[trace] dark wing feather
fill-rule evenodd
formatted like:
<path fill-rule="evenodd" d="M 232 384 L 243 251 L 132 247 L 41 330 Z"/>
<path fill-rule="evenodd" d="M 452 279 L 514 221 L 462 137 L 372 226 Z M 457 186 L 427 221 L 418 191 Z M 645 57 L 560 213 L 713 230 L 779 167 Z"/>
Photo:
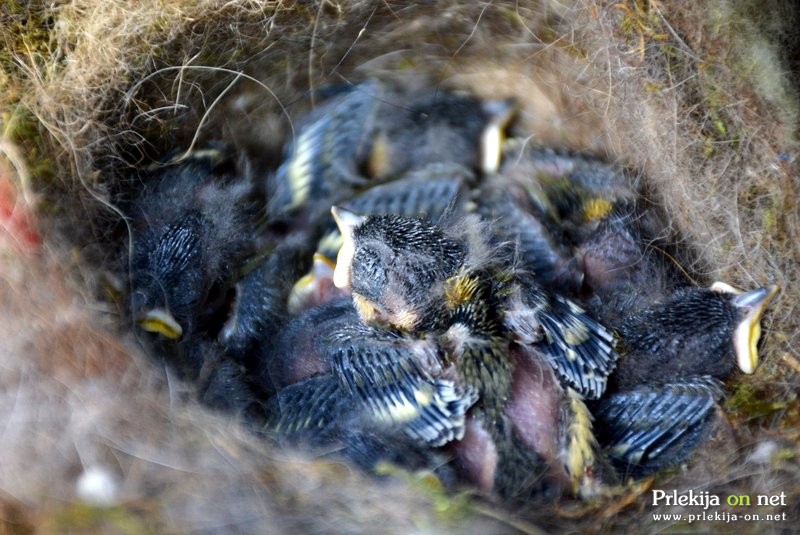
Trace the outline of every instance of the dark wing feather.
<path fill-rule="evenodd" d="M 594 413 L 598 433 L 612 460 L 642 471 L 654 471 L 680 462 L 688 456 L 699 441 L 705 424 L 713 413 L 717 402 L 722 396 L 721 383 L 711 377 L 706 376 L 685 381 L 658 385 L 642 385 L 631 390 L 615 393 L 597 403 Z"/>
<path fill-rule="evenodd" d="M 343 390 L 362 402 L 376 421 L 386 424 L 402 426 L 408 434 L 430 445 L 438 446 L 463 436 L 465 412 L 475 401 L 475 395 L 458 387 L 452 380 L 434 378 L 431 373 L 438 364 L 439 355 L 436 347 L 423 341 L 412 341 L 387 333 L 360 329 L 356 332 L 341 332 L 332 344 L 328 356 L 331 368 L 339 380 Z"/>

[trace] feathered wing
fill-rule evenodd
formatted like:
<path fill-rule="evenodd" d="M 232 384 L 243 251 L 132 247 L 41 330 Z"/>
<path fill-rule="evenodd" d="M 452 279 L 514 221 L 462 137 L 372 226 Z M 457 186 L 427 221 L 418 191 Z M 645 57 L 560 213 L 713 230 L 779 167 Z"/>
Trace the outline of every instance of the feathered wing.
<path fill-rule="evenodd" d="M 335 337 L 328 355 L 332 371 L 339 379 L 342 389 L 364 405 L 375 420 L 385 424 L 402 426 L 406 433 L 430 445 L 439 446 L 463 436 L 466 410 L 476 401 L 476 395 L 469 389 L 462 389 L 452 380 L 432 377 L 433 367 L 439 366 L 438 348 L 424 341 L 412 341 L 399 336 L 364 328 L 354 332 L 343 332 Z"/>
<path fill-rule="evenodd" d="M 722 383 L 710 377 L 704 376 L 688 380 L 658 385 L 641 385 L 629 390 L 615 393 L 598 402 L 594 410 L 598 432 L 602 442 L 613 461 L 639 471 L 654 471 L 681 461 L 687 457 L 701 437 L 706 422 L 713 415 L 717 402 L 722 396 Z"/>
<path fill-rule="evenodd" d="M 312 446 L 321 446 L 332 442 L 345 422 L 354 414 L 352 401 L 342 393 L 339 382 L 335 376 L 328 374 L 309 378 L 289 386 L 280 391 L 266 404 L 266 422 L 264 428 L 266 434 L 276 438 L 294 440 L 301 438 L 306 443 Z"/>
<path fill-rule="evenodd" d="M 564 297 L 547 295 L 535 282 L 523 280 L 516 295 L 512 297 L 506 314 L 505 323 L 519 343 L 535 344 L 548 359 L 563 385 L 569 387 L 586 399 L 597 399 L 605 392 L 608 376 L 615 367 L 618 355 L 615 349 L 615 335 L 576 304 Z"/>

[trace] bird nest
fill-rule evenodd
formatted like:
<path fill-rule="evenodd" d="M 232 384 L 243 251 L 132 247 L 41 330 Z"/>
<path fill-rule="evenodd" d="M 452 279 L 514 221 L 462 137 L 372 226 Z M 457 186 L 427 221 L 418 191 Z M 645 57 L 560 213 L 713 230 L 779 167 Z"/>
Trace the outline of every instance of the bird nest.
<path fill-rule="evenodd" d="M 3 131 L 0 200 L 2 263 L 0 349 L 6 357 L 0 372 L 3 440 L 0 473 L 0 515 L 10 532 L 55 531 L 210 532 L 284 530 L 339 532 L 370 531 L 520 531 L 594 529 L 722 529 L 727 515 L 761 515 L 763 521 L 742 523 L 745 530 L 786 529 L 791 520 L 768 523 L 764 515 L 796 512 L 800 497 L 800 422 L 797 299 L 800 274 L 797 162 L 800 103 L 797 57 L 800 41 L 792 25 L 800 9 L 787 3 L 710 2 L 695 6 L 650 0 L 468 3 L 445 0 L 414 5 L 365 2 L 198 1 L 192 2 L 65 0 L 57 2 L 9 3 L 0 8 L 0 105 Z M 256 173 L 277 167 L 284 142 L 294 134 L 292 121 L 314 105 L 316 87 L 399 76 L 466 90 L 483 97 L 513 97 L 521 107 L 514 129 L 531 135 L 537 144 L 593 154 L 636 173 L 696 258 L 687 269 L 701 286 L 718 279 L 745 289 L 775 283 L 783 289 L 763 320 L 762 363 L 754 375 L 730 378 L 723 427 L 686 464 L 630 487 L 624 494 L 594 502 L 567 500 L 542 508 L 510 507 L 471 492 L 448 494 L 432 475 L 390 470 L 379 480 L 335 462 L 272 449 L 224 417 L 198 405 L 188 387 L 144 355 L 118 318 L 113 296 L 120 211 L 113 201 L 133 169 L 174 149 L 186 150 L 223 139 L 250 156 Z M 654 490 L 687 497 L 690 489 L 697 495 L 720 496 L 721 505 L 702 506 L 714 500 L 654 504 Z M 753 505 L 743 508 L 727 498 L 748 495 Z M 658 522 L 653 514 L 678 513 L 685 518 Z M 690 525 L 687 516 L 707 514 Z"/>

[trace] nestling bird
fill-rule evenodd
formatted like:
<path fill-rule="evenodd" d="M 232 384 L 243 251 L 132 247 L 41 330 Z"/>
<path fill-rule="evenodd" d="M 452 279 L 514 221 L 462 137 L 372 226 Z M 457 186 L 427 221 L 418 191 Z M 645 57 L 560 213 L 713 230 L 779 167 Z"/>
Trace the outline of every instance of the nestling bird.
<path fill-rule="evenodd" d="M 623 475 L 642 476 L 677 465 L 686 460 L 700 443 L 708 437 L 713 427 L 718 403 L 723 397 L 722 383 L 711 376 L 700 376 L 684 379 L 678 379 L 662 383 L 642 383 L 625 390 L 613 391 L 599 401 L 592 408 L 598 438 L 612 462 Z"/>
<path fill-rule="evenodd" d="M 404 433 L 399 427 L 387 427 L 383 422 L 376 422 L 355 394 L 344 391 L 340 381 L 334 374 L 323 374 L 309 377 L 284 388 L 267 403 L 265 412 L 267 420 L 261 432 L 279 443 L 295 447 L 299 445 L 313 453 L 324 453 L 344 458 L 364 470 L 375 471 L 382 463 L 388 463 L 408 469 L 435 469 L 441 477 L 451 479 L 440 453 Z"/>
<path fill-rule="evenodd" d="M 343 204 L 348 209 L 360 213 L 380 215 L 385 214 L 426 217 L 437 222 L 442 216 L 457 217 L 465 212 L 468 199 L 468 185 L 474 181 L 474 174 L 468 169 L 453 163 L 432 163 L 419 168 L 398 180 L 370 188 Z M 312 270 L 296 282 L 289 299 L 289 312 L 296 313 L 311 306 L 317 305 L 334 296 L 346 293 L 342 289 L 337 290 L 332 280 L 336 257 L 342 244 L 342 237 L 333 219 L 330 219 L 330 225 L 319 242 L 313 260 Z"/>
<path fill-rule="evenodd" d="M 372 142 L 365 168 L 368 176 L 380 178 L 396 178 L 410 171 L 432 163 L 454 163 L 464 166 L 478 174 L 492 174 L 496 172 L 500 162 L 502 146 L 506 128 L 516 114 L 516 104 L 512 99 L 483 100 L 460 91 L 449 91 L 438 87 L 422 91 L 410 91 L 404 88 L 393 87 L 387 94 L 382 106 L 377 110 L 375 127 L 371 133 Z"/>
<path fill-rule="evenodd" d="M 636 180 L 617 166 L 593 157 L 560 152 L 533 144 L 527 139 L 512 138 L 503 145 L 503 162 L 499 174 L 505 181 L 524 186 L 529 201 L 534 208 L 533 213 L 553 234 L 558 242 L 571 245 L 581 242 L 593 231 L 597 224 L 619 203 L 634 201 L 641 194 Z"/>
<path fill-rule="evenodd" d="M 498 244 L 509 243 L 513 245 L 517 268 L 534 274 L 538 283 L 551 290 L 567 295 L 578 295 L 582 285 L 583 275 L 577 260 L 573 258 L 571 249 L 556 237 L 561 234 L 553 234 L 546 222 L 540 220 L 538 207 L 531 202 L 525 185 L 511 180 L 499 174 L 495 179 L 482 184 L 473 194 L 477 211 L 484 220 L 492 221 L 491 231 L 494 243 Z"/>
<path fill-rule="evenodd" d="M 256 209 L 252 200 L 253 186 L 246 169 L 239 165 L 232 155 L 223 150 L 211 148 L 158 164 L 139 175 L 143 187 L 125 209 L 131 222 L 133 240 L 131 246 L 129 264 L 131 281 L 131 310 L 134 321 L 144 330 L 158 334 L 167 339 L 177 340 L 199 328 L 202 323 L 218 313 L 218 300 L 223 300 L 234 271 L 251 252 L 253 244 L 250 226 Z"/>
<path fill-rule="evenodd" d="M 748 292 L 741 292 L 724 283 L 716 283 L 709 289 L 690 287 L 678 289 L 665 300 L 630 315 L 620 328 L 624 349 L 617 368 L 610 378 L 608 393 L 593 406 L 602 444 L 608 449 L 610 457 L 627 472 L 643 474 L 672 466 L 686 459 L 708 433 L 718 401 L 722 398 L 721 381 L 727 379 L 737 365 L 744 373 L 753 373 L 758 362 L 757 344 L 760 334 L 760 319 L 767 305 L 777 292 L 777 286 L 764 287 Z"/>
<path fill-rule="evenodd" d="M 747 292 L 736 290 L 724 283 L 716 283 L 709 289 L 690 287 L 677 290 L 665 300 L 628 317 L 619 329 L 625 349 L 625 357 L 620 360 L 611 382 L 619 387 L 649 382 L 662 381 L 666 378 L 680 379 L 706 375 L 725 380 L 737 365 L 744 373 L 753 373 L 758 363 L 757 343 L 761 333 L 760 320 L 765 308 L 778 291 L 777 286 L 764 287 Z"/>
<path fill-rule="evenodd" d="M 585 478 L 599 468 L 589 414 L 580 396 L 599 397 L 605 388 L 605 377 L 616 361 L 611 334 L 573 303 L 547 294 L 531 278 L 519 273 L 490 247 L 484 223 L 472 217 L 444 228 L 424 220 L 394 216 L 361 216 L 336 207 L 332 210 L 345 240 L 337 260 L 334 283 L 351 289 L 355 306 L 365 324 L 396 329 L 426 339 L 436 338 L 445 355 L 444 362 L 453 362 L 459 382 L 479 394 L 467 425 L 467 451 L 474 442 L 482 453 L 460 451 L 464 459 L 486 458 L 490 468 L 481 463 L 467 470 L 475 478 L 488 471 L 491 487 L 510 497 L 532 491 L 548 470 L 547 465 L 567 466 L 560 478 L 570 481 L 575 491 L 590 492 L 596 486 Z M 550 433 L 526 429 L 532 419 L 521 406 L 537 411 L 536 426 L 550 427 Z M 541 394 L 531 396 L 513 386 L 528 381 L 541 387 Z"/>
<path fill-rule="evenodd" d="M 349 88 L 326 102 L 303 119 L 297 130 L 295 138 L 285 148 L 285 159 L 274 177 L 273 191 L 268 206 L 268 212 L 272 218 L 286 217 L 306 204 L 324 200 L 324 204 L 340 197 L 342 190 L 351 191 L 366 184 L 368 180 L 361 171 L 359 162 L 367 158 L 369 136 L 383 89 L 377 81 L 368 81 Z"/>
<path fill-rule="evenodd" d="M 475 172 L 491 172 L 497 168 L 503 131 L 513 115 L 515 106 L 509 101 L 483 101 L 471 96 L 442 90 L 418 91 L 374 79 L 353 86 L 321 105 L 303 120 L 293 141 L 287 146 L 285 160 L 274 177 L 269 212 L 274 219 L 290 216 L 303 208 L 311 212 L 314 219 L 319 206 L 327 210 L 331 204 L 342 201 L 361 188 L 394 179 L 433 163 L 455 163 Z"/>
<path fill-rule="evenodd" d="M 448 379 L 437 347 L 427 341 L 414 339 L 391 332 L 372 329 L 361 323 L 350 299 L 336 300 L 310 310 L 290 322 L 275 340 L 274 348 L 266 358 L 269 380 L 279 392 L 314 377 L 331 376 L 337 383 L 338 396 L 347 398 L 347 414 L 353 413 L 357 404 L 359 419 L 376 433 L 382 429 L 389 434 L 402 433 L 415 439 L 417 443 L 437 446 L 463 435 L 464 414 L 475 399 L 473 394 L 462 389 Z M 304 421 L 295 421 L 292 412 L 285 411 L 280 417 L 281 426 L 306 427 Z M 309 405 L 330 403 L 311 392 L 303 393 Z M 319 417 L 334 419 L 346 417 L 330 413 Z M 325 390 L 320 396 L 334 395 Z M 303 412 L 305 418 L 310 418 L 312 414 Z"/>
<path fill-rule="evenodd" d="M 608 214 L 598 222 L 594 230 L 576 247 L 574 255 L 583 273 L 583 287 L 586 294 L 586 306 L 599 318 L 611 327 L 619 328 L 626 317 L 667 298 L 676 290 L 691 284 L 687 275 L 677 262 L 681 255 L 675 245 L 677 238 L 669 229 L 665 219 L 656 207 L 648 206 L 641 199 L 634 202 L 624 201 L 616 203 Z"/>
<path fill-rule="evenodd" d="M 257 258 L 248 262 L 249 271 L 243 274 L 235 285 L 235 294 L 229 315 L 218 336 L 220 342 L 228 352 L 237 354 L 240 361 L 247 363 L 259 351 L 261 345 L 270 344 L 277 333 L 288 321 L 289 312 L 287 304 L 291 290 L 291 281 L 295 280 L 307 267 L 309 254 L 313 250 L 312 242 L 302 235 L 285 237 L 265 258 Z"/>
<path fill-rule="evenodd" d="M 643 199 L 618 201 L 577 248 L 576 255 L 583 269 L 585 290 L 590 292 L 586 301 L 587 307 L 620 335 L 621 358 L 610 378 L 607 393 L 591 406 L 597 425 L 599 439 L 616 465 L 625 473 L 641 475 L 672 466 L 686 459 L 710 431 L 722 392 L 720 380 L 725 380 L 737 365 L 747 373 L 752 373 L 757 363 L 757 341 L 760 333 L 759 318 L 777 288 L 762 288 L 745 294 L 719 282 L 709 289 L 693 287 L 677 260 L 681 253 L 676 246 L 677 239 L 656 207 L 646 205 Z"/>

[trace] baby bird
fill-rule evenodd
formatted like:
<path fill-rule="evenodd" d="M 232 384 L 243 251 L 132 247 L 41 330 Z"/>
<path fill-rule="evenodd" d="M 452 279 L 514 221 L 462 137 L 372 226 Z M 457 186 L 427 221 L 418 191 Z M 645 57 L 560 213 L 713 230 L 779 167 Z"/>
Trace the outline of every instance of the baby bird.
<path fill-rule="evenodd" d="M 619 363 L 612 381 L 623 387 L 662 379 L 665 368 L 675 377 L 684 378 L 706 375 L 726 379 L 736 362 L 745 373 L 753 373 L 758 359 L 756 345 L 760 332 L 759 321 L 764 310 L 777 291 L 775 285 L 744 293 L 724 283 L 716 283 L 707 289 L 691 286 L 688 278 L 676 260 L 687 254 L 678 250 L 676 236 L 668 231 L 665 219 L 654 207 L 644 207 L 643 201 L 618 202 L 587 239 L 577 247 L 576 256 L 583 267 L 585 287 L 592 293 L 587 304 L 597 315 L 620 332 L 626 355 Z"/>
<path fill-rule="evenodd" d="M 337 286 L 350 287 L 356 309 L 366 325 L 387 327 L 427 339 L 435 338 L 445 354 L 444 362 L 453 362 L 458 380 L 478 394 L 478 400 L 470 412 L 465 439 L 467 451 L 474 443 L 481 453 L 461 452 L 464 460 L 487 459 L 466 469 L 476 479 L 510 497 L 534 489 L 544 476 L 548 465 L 568 465 L 562 479 L 569 479 L 575 491 L 590 492 L 584 476 L 593 472 L 595 443 L 588 414 L 580 396 L 598 397 L 605 389 L 605 377 L 613 367 L 616 356 L 612 346 L 612 335 L 573 303 L 548 295 L 530 278 L 514 272 L 489 246 L 484 225 L 473 217 L 446 228 L 420 219 L 391 216 L 361 216 L 334 206 L 333 213 L 344 238 L 333 279 Z M 531 396 L 515 385 L 533 383 L 545 389 L 539 396 Z M 525 429 L 532 419 L 522 407 L 537 410 L 537 430 Z M 565 437 L 563 442 L 551 436 Z"/>
<path fill-rule="evenodd" d="M 707 289 L 694 287 L 676 260 L 685 254 L 675 245 L 678 241 L 657 208 L 637 199 L 619 201 L 575 250 L 584 274 L 584 289 L 589 292 L 587 307 L 606 324 L 616 329 L 620 335 L 622 356 L 610 378 L 607 394 L 590 406 L 596 419 L 599 439 L 616 465 L 625 473 L 642 475 L 672 466 L 686 459 L 710 431 L 719 400 L 723 397 L 721 381 L 728 377 L 736 364 L 747 373 L 752 373 L 758 361 L 756 345 L 760 332 L 759 319 L 776 288 L 766 288 L 743 294 L 722 283 Z"/>
<path fill-rule="evenodd" d="M 300 123 L 294 139 L 287 145 L 285 159 L 274 177 L 273 191 L 268 206 L 268 212 L 274 220 L 287 216 L 309 203 L 322 202 L 329 203 L 344 193 L 365 185 L 369 179 L 361 172 L 360 163 L 367 158 L 369 137 L 383 90 L 377 81 L 371 80 L 351 87 L 334 97 L 312 112 Z"/>
<path fill-rule="evenodd" d="M 230 352 L 238 355 L 240 361 L 247 363 L 259 350 L 261 345 L 272 343 L 272 339 L 288 320 L 287 300 L 291 290 L 291 281 L 296 279 L 307 267 L 309 254 L 313 250 L 311 241 L 302 235 L 287 237 L 272 250 L 267 257 L 256 260 L 247 272 L 235 284 L 235 298 L 229 315 L 218 336 L 220 343 Z"/>
<path fill-rule="evenodd" d="M 317 216 L 316 209 L 322 207 L 326 210 L 334 203 L 347 198 L 360 188 L 398 178 L 412 171 L 436 162 L 457 164 L 476 172 L 495 170 L 498 164 L 503 130 L 514 114 L 514 105 L 508 101 L 485 101 L 458 93 L 439 90 L 421 92 L 372 79 L 352 87 L 321 105 L 302 122 L 293 141 L 286 149 L 286 158 L 274 177 L 269 212 L 274 220 L 293 215 L 302 208 L 312 212 L 312 219 Z"/>
<path fill-rule="evenodd" d="M 537 343 L 561 377 L 582 395 L 594 399 L 605 390 L 605 378 L 613 368 L 616 358 L 613 335 L 572 301 L 545 292 L 531 274 L 516 271 L 502 262 L 503 255 L 490 248 L 484 224 L 470 217 L 448 230 L 423 220 L 396 216 L 361 216 L 334 206 L 333 214 L 345 239 L 337 259 L 334 282 L 337 286 L 351 289 L 356 308 L 366 324 L 389 325 L 402 331 L 414 333 L 439 326 L 446 300 L 446 282 L 455 276 L 473 271 L 491 278 L 502 287 L 503 323 L 516 341 L 525 344 Z"/>
<path fill-rule="evenodd" d="M 550 290 L 569 295 L 578 295 L 582 285 L 583 274 L 569 247 L 565 246 L 551 231 L 546 222 L 542 222 L 536 214 L 540 213 L 530 199 L 525 186 L 511 180 L 502 175 L 497 175 L 493 180 L 483 184 L 474 192 L 476 211 L 484 219 L 493 222 L 491 229 L 494 243 L 499 244 L 508 243 L 513 244 L 517 268 L 534 274 L 538 283 Z"/>
<path fill-rule="evenodd" d="M 386 179 L 398 177 L 412 170 L 434 162 L 459 164 L 479 174 L 495 174 L 499 166 L 505 129 L 516 114 L 516 103 L 512 100 L 482 100 L 462 92 L 434 88 L 423 91 L 411 91 L 401 88 L 391 88 L 378 111 L 369 156 L 365 163 L 368 176 Z"/>
<path fill-rule="evenodd" d="M 129 262 L 131 294 L 131 310 L 134 321 L 144 330 L 175 341 L 196 330 L 218 312 L 218 301 L 223 300 L 234 271 L 253 249 L 250 227 L 254 210 L 252 199 L 253 187 L 247 175 L 227 151 L 211 148 L 155 165 L 139 176 L 143 187 L 125 209 L 131 221 L 132 239 Z"/>
<path fill-rule="evenodd" d="M 642 200 L 617 202 L 606 216 L 598 222 L 596 228 L 576 247 L 574 256 L 583 273 L 583 289 L 586 296 L 586 306 L 600 319 L 611 327 L 619 328 L 626 317 L 665 299 L 676 290 L 690 285 L 690 280 L 677 262 L 683 256 L 675 245 L 679 239 L 670 231 L 665 219 L 657 208 L 646 206 Z"/>
<path fill-rule="evenodd" d="M 332 374 L 323 374 L 309 377 L 284 388 L 266 404 L 266 421 L 261 433 L 281 444 L 294 447 L 299 445 L 312 452 L 322 452 L 344 458 L 363 470 L 374 471 L 382 464 L 389 463 L 411 470 L 433 469 L 442 477 L 451 480 L 440 454 L 406 434 L 400 428 L 389 428 L 374 420 L 358 398 L 344 390 L 338 378 Z"/>
<path fill-rule="evenodd" d="M 376 186 L 367 190 L 344 204 L 347 209 L 362 213 L 428 217 L 434 222 L 445 216 L 456 217 L 463 214 L 468 197 L 468 185 L 474 181 L 474 174 L 468 169 L 455 163 L 430 163 L 410 173 L 399 180 Z M 296 283 L 289 298 L 289 312 L 296 313 L 311 306 L 318 305 L 333 296 L 345 293 L 333 285 L 332 278 L 337 254 L 342 244 L 342 237 L 333 219 L 330 219 L 330 225 L 319 242 L 313 260 L 313 269 Z"/>
<path fill-rule="evenodd" d="M 760 319 L 766 307 L 779 289 L 774 285 L 747 292 L 741 292 L 724 283 L 716 283 L 709 289 L 686 287 L 675 291 L 667 299 L 630 315 L 619 328 L 625 350 L 611 378 L 607 395 L 594 406 L 602 443 L 608 447 L 611 458 L 628 472 L 641 474 L 659 470 L 685 460 L 708 433 L 718 401 L 722 398 L 721 381 L 727 379 L 736 365 L 746 373 L 753 373 L 758 362 L 757 345 L 761 330 Z"/>
<path fill-rule="evenodd" d="M 507 141 L 503 147 L 503 164 L 500 169 L 500 174 L 505 181 L 523 185 L 536 217 L 554 234 L 556 241 L 574 245 L 584 240 L 617 203 L 633 201 L 639 196 L 639 189 L 635 179 L 616 166 L 592 157 L 560 152 L 533 144 L 529 140 L 516 138 Z"/>
<path fill-rule="evenodd" d="M 753 373 L 758 363 L 757 343 L 761 333 L 760 320 L 765 308 L 779 289 L 774 285 L 746 292 L 741 292 L 724 283 L 716 283 L 708 289 L 690 287 L 677 290 L 667 299 L 627 318 L 620 328 L 626 355 L 619 363 L 612 382 L 619 387 L 661 380 L 668 369 L 669 377 L 682 378 L 706 375 L 725 380 L 737 365 L 744 373 Z"/>
<path fill-rule="evenodd" d="M 289 323 L 274 341 L 274 349 L 266 359 L 269 380 L 279 391 L 301 383 L 312 377 L 331 376 L 337 383 L 337 396 L 349 398 L 347 415 L 358 407 L 359 420 L 377 432 L 382 429 L 391 434 L 401 432 L 422 444 L 438 446 L 463 435 L 464 413 L 475 400 L 473 393 L 463 391 L 445 376 L 438 348 L 429 342 L 410 338 L 394 332 L 371 329 L 361 323 L 350 298 L 335 300 L 310 310 Z M 279 417 L 282 426 L 306 427 L 304 422 L 296 422 L 292 412 L 286 412 Z M 327 404 L 326 399 L 318 399 L 313 392 L 303 393 L 310 404 Z M 341 417 L 329 412 L 323 417 L 335 420 Z"/>

